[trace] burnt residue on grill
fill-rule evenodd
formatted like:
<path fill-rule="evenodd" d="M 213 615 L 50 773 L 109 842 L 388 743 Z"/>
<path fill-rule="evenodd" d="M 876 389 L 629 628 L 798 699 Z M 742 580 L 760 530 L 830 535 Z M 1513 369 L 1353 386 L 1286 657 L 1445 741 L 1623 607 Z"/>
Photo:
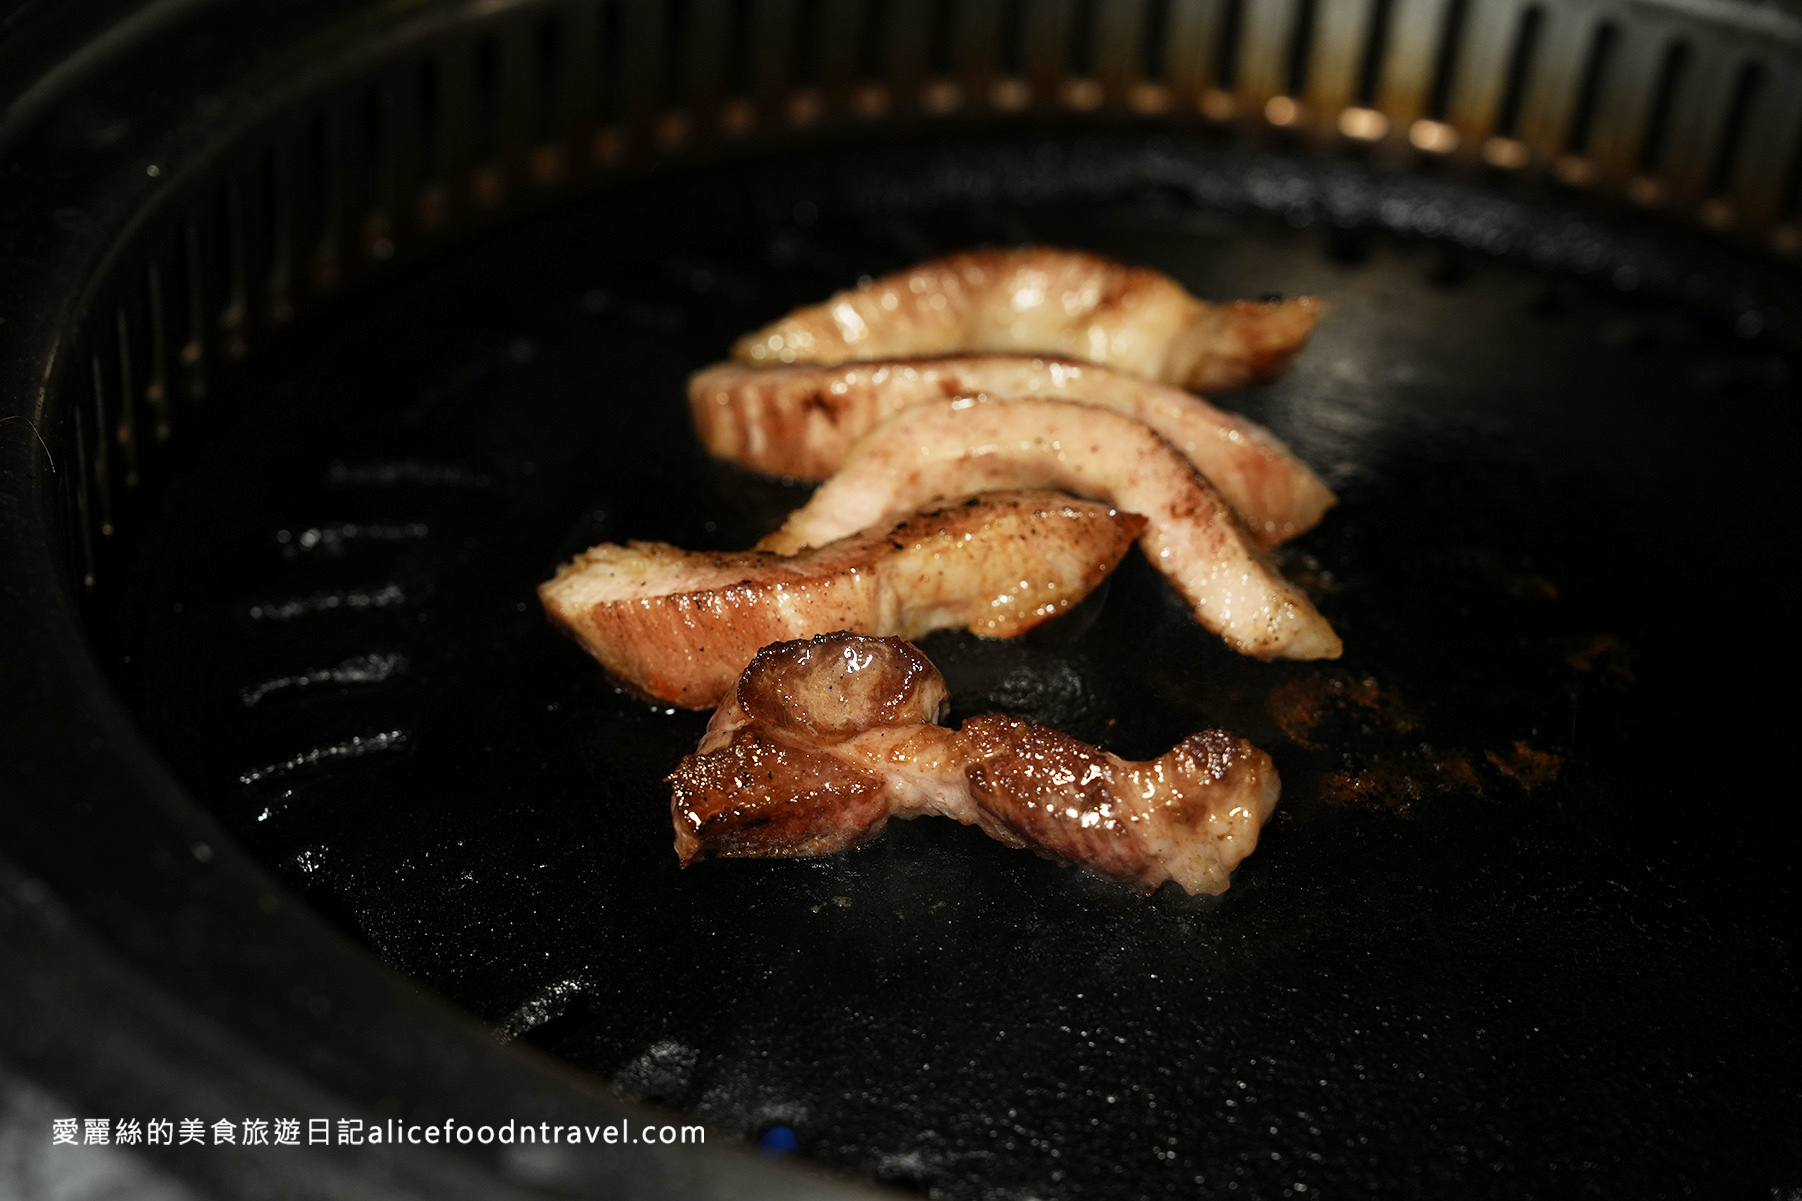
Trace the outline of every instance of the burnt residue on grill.
<path fill-rule="evenodd" d="M 1417 804 L 1435 797 L 1447 795 L 1469 796 L 1483 794 L 1482 783 L 1466 754 L 1457 751 L 1441 752 L 1426 744 L 1409 751 L 1352 758 L 1345 768 L 1326 777 L 1321 786 L 1323 798 L 1336 804 L 1365 806 L 1405 815 L 1411 813 Z"/>
<path fill-rule="evenodd" d="M 1537 749 L 1524 740 L 1516 740 L 1512 746 L 1501 751 L 1487 751 L 1484 756 L 1499 771 L 1528 792 L 1548 786 L 1557 780 L 1564 757 L 1553 752 Z"/>
<path fill-rule="evenodd" d="M 1332 717 L 1341 728 L 1333 732 L 1341 740 L 1352 732 L 1343 725 L 1350 716 L 1365 733 L 1377 728 L 1396 735 L 1416 732 L 1420 723 L 1393 689 L 1385 689 L 1374 676 L 1357 676 L 1339 667 L 1327 667 L 1282 683 L 1271 691 L 1266 707 L 1286 738 L 1310 750 L 1320 745 L 1324 736 L 1317 733 L 1322 723 Z"/>

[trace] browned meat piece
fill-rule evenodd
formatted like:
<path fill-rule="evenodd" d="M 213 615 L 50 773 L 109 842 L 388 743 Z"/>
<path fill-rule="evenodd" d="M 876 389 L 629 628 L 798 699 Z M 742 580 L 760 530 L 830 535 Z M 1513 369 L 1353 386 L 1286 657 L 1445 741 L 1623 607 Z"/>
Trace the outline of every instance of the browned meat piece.
<path fill-rule="evenodd" d="M 1336 498 L 1318 477 L 1269 432 L 1246 418 L 1220 410 L 1188 392 L 1088 363 L 1054 358 L 996 354 L 957 357 L 757 368 L 722 362 L 695 374 L 688 385 L 696 431 L 712 454 L 758 471 L 799 478 L 823 479 L 840 469 L 854 441 L 884 420 L 913 405 L 952 396 L 1053 397 L 1111 409 L 1144 422 L 1181 450 L 1242 517 L 1262 545 L 1274 545 L 1311 528 Z"/>
<path fill-rule="evenodd" d="M 1238 387 L 1281 373 L 1306 342 L 1320 314 L 1320 301 L 1310 297 L 1274 302 L 1211 304 L 1193 297 L 1166 275 L 1089 253 L 1045 247 L 979 249 L 950 255 L 836 294 L 822 304 L 805 307 L 737 341 L 732 358 L 752 366 L 850 361 L 985 352 L 1056 354 L 1107 365 L 1144 378 L 1206 392 Z"/>
<path fill-rule="evenodd" d="M 841 468 L 761 546 L 784 553 L 823 544 L 939 498 L 993 488 L 1055 488 L 1144 514 L 1149 523 L 1140 541 L 1146 556 L 1193 607 L 1197 620 L 1242 653 L 1260 658 L 1338 658 L 1342 643 L 1303 592 L 1283 580 L 1243 523 L 1182 454 L 1143 423 L 1113 412 L 1062 400 L 958 398 L 915 405 L 883 423 L 857 443 Z"/>
<path fill-rule="evenodd" d="M 1143 517 L 1052 493 L 992 493 L 881 523 L 793 558 L 765 551 L 726 553 L 687 552 L 660 542 L 594 546 L 564 567 L 538 591 L 550 620 L 635 691 L 682 707 L 704 708 L 717 704 L 762 645 L 834 628 L 914 638 L 936 629 L 962 626 L 987 637 L 1012 637 L 1063 612 L 1090 592 L 1115 566 L 1145 525 Z"/>
<path fill-rule="evenodd" d="M 1277 803 L 1281 783 L 1267 754 L 1218 729 L 1192 735 L 1155 761 L 1129 762 L 1062 734 L 1001 716 L 973 717 L 957 732 L 935 724 L 946 708 L 945 684 L 932 664 L 909 643 L 840 632 L 763 648 L 715 715 L 699 748 L 670 775 L 677 854 L 684 866 L 709 857 L 780 857 L 828 854 L 877 835 L 889 818 L 935 814 L 978 826 L 999 840 L 1149 892 L 1167 879 L 1194 894 L 1226 891 L 1232 869 L 1255 848 L 1259 830 Z"/>

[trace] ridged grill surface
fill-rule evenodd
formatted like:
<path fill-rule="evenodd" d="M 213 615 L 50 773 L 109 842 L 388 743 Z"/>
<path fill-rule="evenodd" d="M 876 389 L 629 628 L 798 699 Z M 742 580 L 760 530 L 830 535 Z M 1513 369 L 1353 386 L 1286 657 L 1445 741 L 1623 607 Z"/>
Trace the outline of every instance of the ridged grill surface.
<path fill-rule="evenodd" d="M 240 417 L 185 477 L 120 614 L 133 663 L 121 674 L 165 756 L 247 846 L 381 956 L 499 1028 L 730 1138 L 787 1128 L 808 1158 L 934 1196 L 1039 1198 L 1424 1193 L 1641 1196 L 1766 1187 L 1802 1169 L 1794 1122 L 1796 982 L 1781 960 L 1795 880 L 1757 762 L 1781 723 L 1746 679 L 1791 670 L 1781 648 L 1735 655 L 1722 642 L 1763 623 L 1795 560 L 1763 515 L 1781 509 L 1796 360 L 1639 288 L 1559 282 L 1470 250 L 1229 205 L 1235 181 L 1276 170 L 1259 156 L 1127 137 L 938 143 L 650 180 L 414 270 L 272 345 L 223 399 Z M 544 623 L 531 590 L 562 559 L 603 538 L 742 548 L 773 527 L 802 491 L 709 462 L 687 426 L 682 381 L 746 328 L 837 285 L 958 246 L 1029 239 L 1076 244 L 1160 265 L 1206 295 L 1318 292 L 1331 309 L 1312 346 L 1282 382 L 1229 400 L 1270 424 L 1339 488 L 1343 503 L 1283 558 L 1348 641 L 1340 664 L 1256 663 L 1210 639 L 1137 554 L 1080 610 L 1016 643 L 937 634 L 924 644 L 951 684 L 955 718 L 1001 710 L 1140 758 L 1220 724 L 1270 750 L 1285 781 L 1280 813 L 1222 901 L 1136 896 L 939 820 L 897 824 L 867 848 L 827 860 L 676 865 L 664 776 L 699 737 L 706 718 L 636 701 Z"/>

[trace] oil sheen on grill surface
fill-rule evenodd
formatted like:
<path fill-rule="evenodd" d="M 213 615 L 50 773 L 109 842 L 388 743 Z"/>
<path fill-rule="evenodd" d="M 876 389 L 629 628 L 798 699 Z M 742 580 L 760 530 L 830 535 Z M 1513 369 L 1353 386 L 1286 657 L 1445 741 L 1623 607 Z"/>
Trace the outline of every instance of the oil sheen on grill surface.
<path fill-rule="evenodd" d="M 1215 210 L 1171 182 L 1171 147 L 1122 138 L 880 151 L 656 180 L 504 230 L 456 258 L 412 268 L 286 334 L 216 406 L 224 432 L 193 460 L 131 595 L 127 685 L 174 767 L 261 856 L 386 960 L 496 1025 L 636 1094 L 750 1139 L 782 1127 L 811 1159 L 940 1197 L 1124 1197 L 1316 1190 L 1557 1192 L 1578 1169 L 1607 1193 L 1652 1195 L 1686 1182 L 1774 1183 L 1796 1125 L 1793 994 L 1755 918 L 1794 876 L 1730 819 L 1769 800 L 1730 747 L 1770 725 L 1739 692 L 1706 689 L 1724 652 L 1692 603 L 1693 588 L 1789 556 L 1751 519 L 1778 506 L 1779 438 L 1746 445 L 1730 414 L 1776 415 L 1793 363 L 1669 305 L 1414 241 Z M 962 716 L 1000 710 L 1138 758 L 1218 724 L 1270 750 L 1285 781 L 1283 804 L 1224 901 L 1138 896 L 941 823 L 898 823 L 872 845 L 830 860 L 675 865 L 664 775 L 693 746 L 707 719 L 635 701 L 543 622 L 532 589 L 565 557 L 600 540 L 661 539 L 692 548 L 748 547 L 806 493 L 709 462 L 687 427 L 684 381 L 746 329 L 857 280 L 955 247 L 1027 240 L 1079 245 L 1161 268 L 1204 296 L 1319 293 L 1332 309 L 1288 378 L 1221 401 L 1273 427 L 1339 491 L 1343 503 L 1282 559 L 1346 638 L 1341 663 L 1253 663 L 1211 640 L 1135 552 L 1106 587 L 1072 614 L 1012 644 L 944 634 L 926 640 Z M 1728 624 L 1754 623 L 1767 601 L 1745 600 Z"/>

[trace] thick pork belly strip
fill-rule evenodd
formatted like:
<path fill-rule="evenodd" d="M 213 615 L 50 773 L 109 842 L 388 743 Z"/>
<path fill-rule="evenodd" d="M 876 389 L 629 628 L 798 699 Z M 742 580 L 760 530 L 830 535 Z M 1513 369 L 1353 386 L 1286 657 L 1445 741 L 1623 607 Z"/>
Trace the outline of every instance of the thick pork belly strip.
<path fill-rule="evenodd" d="M 821 480 L 838 470 L 855 441 L 884 420 L 913 405 L 952 396 L 1057 397 L 1109 409 L 1144 422 L 1182 451 L 1247 523 L 1262 545 L 1275 545 L 1310 529 L 1337 499 L 1318 477 L 1267 430 L 1246 418 L 1219 409 L 1188 392 L 1092 364 L 1054 358 L 999 354 L 757 369 L 733 363 L 716 364 L 690 377 L 689 392 L 694 424 L 711 454 L 764 473 Z"/>
<path fill-rule="evenodd" d="M 1100 363 L 1143 378 L 1202 391 L 1229 389 L 1268 378 L 1283 371 L 1309 338 L 1321 310 L 1318 299 L 1212 304 L 1196 299 L 1166 275 L 1090 253 L 1045 247 L 981 249 L 949 255 L 835 294 L 823 304 L 803 307 L 736 342 L 731 357 L 752 366 L 901 358 L 981 352 L 1047 353 Z"/>
<path fill-rule="evenodd" d="M 1130 762 L 1057 731 L 996 715 L 968 719 L 959 732 L 970 796 L 983 815 L 982 828 L 1006 842 L 1012 838 L 1058 861 L 1080 864 L 1096 874 L 1150 888 L 1171 878 L 1192 894 L 1225 892 L 1231 869 L 1255 847 L 1258 833 L 1279 800 L 1280 781 L 1269 757 L 1244 739 L 1217 729 L 1192 734 L 1156 760 Z"/>
<path fill-rule="evenodd" d="M 1280 576 L 1244 524 L 1181 453 L 1143 423 L 1110 411 L 1061 400 L 958 398 L 913 406 L 880 425 L 854 447 L 842 468 L 760 546 L 786 554 L 821 545 L 920 507 L 936 497 L 1003 488 L 1052 488 L 1096 499 L 1148 518 L 1139 543 L 1150 561 L 1192 605 L 1198 621 L 1242 653 L 1265 660 L 1338 658 L 1341 641 L 1303 593 Z"/>
<path fill-rule="evenodd" d="M 603 544 L 583 553 L 538 590 L 549 619 L 637 693 L 679 706 L 706 709 L 727 693 L 760 646 L 833 628 L 913 638 L 938 629 L 962 626 L 987 637 L 1012 637 L 1063 612 L 1086 596 L 1113 568 L 1145 526 L 1143 517 L 1044 492 L 993 494 L 913 514 L 792 557 L 766 552 L 689 552 L 661 543 Z"/>
<path fill-rule="evenodd" d="M 1149 892 L 1168 879 L 1192 893 L 1224 893 L 1233 868 L 1255 848 L 1260 828 L 1277 803 L 1281 784 L 1268 756 L 1243 740 L 1218 730 L 1194 734 L 1154 761 L 1129 762 L 1057 732 L 999 716 L 972 718 L 957 732 L 938 725 L 946 700 L 942 677 L 917 649 L 903 641 L 837 633 L 762 649 L 713 718 L 702 744 L 670 776 L 677 853 L 684 867 L 708 857 L 789 857 L 834 853 L 877 835 L 890 817 L 937 815 L 976 825 L 1001 841 Z"/>

